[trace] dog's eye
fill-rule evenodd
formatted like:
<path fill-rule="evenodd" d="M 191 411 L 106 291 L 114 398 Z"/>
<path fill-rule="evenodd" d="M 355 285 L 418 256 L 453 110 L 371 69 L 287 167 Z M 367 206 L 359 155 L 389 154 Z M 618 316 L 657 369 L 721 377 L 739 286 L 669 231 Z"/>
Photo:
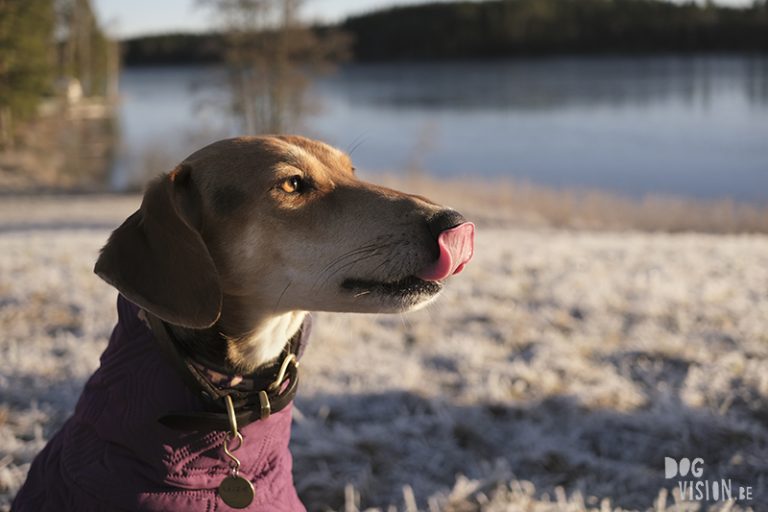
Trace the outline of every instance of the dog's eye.
<path fill-rule="evenodd" d="M 293 176 L 281 182 L 280 188 L 285 192 L 291 194 L 301 192 L 304 186 L 304 182 L 300 176 Z"/>

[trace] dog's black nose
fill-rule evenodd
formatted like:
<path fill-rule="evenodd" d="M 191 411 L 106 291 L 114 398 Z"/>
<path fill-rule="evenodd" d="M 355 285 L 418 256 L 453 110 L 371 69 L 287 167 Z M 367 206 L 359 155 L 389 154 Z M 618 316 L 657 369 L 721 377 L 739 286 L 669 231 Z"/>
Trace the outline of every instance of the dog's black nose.
<path fill-rule="evenodd" d="M 457 211 L 450 209 L 446 209 L 438 212 L 427 220 L 431 232 L 435 238 L 438 238 L 441 233 L 468 221 Z"/>

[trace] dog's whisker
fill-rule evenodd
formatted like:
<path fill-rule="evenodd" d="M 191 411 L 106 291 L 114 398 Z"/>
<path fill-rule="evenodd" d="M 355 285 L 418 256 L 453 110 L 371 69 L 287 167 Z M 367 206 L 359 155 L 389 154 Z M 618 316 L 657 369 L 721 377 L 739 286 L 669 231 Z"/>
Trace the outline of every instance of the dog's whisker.
<path fill-rule="evenodd" d="M 337 268 L 325 278 L 322 282 L 323 285 L 329 281 L 333 277 L 338 274 L 342 271 L 351 267 L 352 267 L 361 262 L 374 257 L 378 254 L 372 254 L 370 255 L 362 256 Z"/>
<path fill-rule="evenodd" d="M 361 145 L 365 142 L 366 133 L 363 133 L 359 135 L 353 140 L 352 146 L 347 152 L 350 157 L 354 151 Z"/>
<path fill-rule="evenodd" d="M 375 275 L 377 271 L 385 265 L 389 264 L 391 261 L 390 259 L 386 259 L 383 261 L 377 266 L 373 269 L 372 269 L 370 273 L 373 275 Z"/>
<path fill-rule="evenodd" d="M 279 296 L 277 300 L 273 309 L 273 312 L 277 313 L 279 306 L 279 305 L 288 289 L 291 286 L 292 282 L 290 279 L 289 281 Z"/>
<path fill-rule="evenodd" d="M 382 247 L 381 244 L 377 244 L 376 242 L 380 237 L 372 239 L 360 246 L 347 252 L 342 254 L 334 259 L 321 270 L 322 273 L 334 265 L 338 262 L 352 255 L 368 250 Z"/>
<path fill-rule="evenodd" d="M 356 255 L 365 252 L 377 249 L 380 247 L 373 244 L 369 244 L 369 245 L 361 247 L 357 249 L 345 253 L 331 261 L 327 266 L 320 271 L 322 272 L 327 271 L 327 270 L 345 259 Z"/>
<path fill-rule="evenodd" d="M 343 258 L 338 258 L 331 264 L 327 265 L 325 269 L 319 273 L 313 288 L 317 287 L 318 284 L 323 285 L 332 277 L 336 275 L 341 271 L 350 267 L 362 261 L 378 256 L 380 250 L 388 249 L 399 242 L 389 242 L 372 246 L 368 249 L 351 251 L 345 254 L 343 259 L 347 259 L 356 255 L 356 259 L 349 261 L 341 261 Z M 386 263 L 390 260 L 387 260 L 383 263 Z"/>
<path fill-rule="evenodd" d="M 431 320 L 436 320 L 437 318 L 436 314 L 437 310 L 437 309 L 434 302 L 425 305 L 424 310 Z"/>
<path fill-rule="evenodd" d="M 360 256 L 352 261 L 337 261 L 332 265 L 328 265 L 325 271 L 321 272 L 313 287 L 322 286 L 326 284 L 331 278 L 340 272 L 353 266 L 367 259 L 370 259 L 379 255 L 379 251 L 391 253 L 393 248 L 396 248 L 403 240 L 398 240 L 379 244 L 374 246 L 369 250 L 357 252 L 356 256 Z M 394 274 L 394 268 L 387 269 L 387 266 L 395 263 L 391 258 L 387 258 L 368 273 L 375 274 L 382 268 L 386 268 L 385 274 Z"/>
<path fill-rule="evenodd" d="M 339 258 L 330 264 L 326 266 L 326 268 L 319 272 L 311 288 L 314 289 L 320 284 L 325 284 L 329 278 L 328 274 L 332 275 L 337 272 L 336 266 L 341 265 L 348 265 L 343 260 L 349 259 L 349 257 L 358 257 L 361 255 L 366 255 L 362 258 L 375 256 L 378 249 L 370 249 L 363 251 L 355 251 L 354 254 L 349 253 L 343 258 Z M 359 258 L 352 262 L 359 261 Z M 372 253 L 368 255 L 365 253 Z M 323 283 L 320 283 L 321 279 Z"/>

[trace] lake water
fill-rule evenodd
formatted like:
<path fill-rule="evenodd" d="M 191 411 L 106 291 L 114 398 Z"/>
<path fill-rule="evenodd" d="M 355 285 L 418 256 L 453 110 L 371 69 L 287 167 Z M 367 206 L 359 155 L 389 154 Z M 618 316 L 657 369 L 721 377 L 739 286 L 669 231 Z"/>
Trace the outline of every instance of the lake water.
<path fill-rule="evenodd" d="M 314 82 L 309 93 L 318 109 L 297 131 L 329 142 L 352 153 L 358 168 L 371 172 L 417 169 L 439 176 L 499 177 L 558 187 L 598 188 L 634 196 L 665 194 L 768 202 L 768 57 L 710 57 L 574 58 L 528 59 L 486 62 L 349 65 Z M 228 95 L 224 71 L 220 68 L 128 68 L 121 79 L 123 149 L 112 176 L 113 189 L 144 179 L 143 168 L 160 172 L 206 142 L 235 132 L 227 113 Z"/>

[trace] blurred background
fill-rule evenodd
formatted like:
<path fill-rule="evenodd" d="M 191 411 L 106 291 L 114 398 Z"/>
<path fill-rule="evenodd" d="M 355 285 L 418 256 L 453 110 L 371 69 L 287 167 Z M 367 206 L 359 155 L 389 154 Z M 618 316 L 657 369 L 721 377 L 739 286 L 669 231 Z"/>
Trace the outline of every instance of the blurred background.
<path fill-rule="evenodd" d="M 0 53 L 0 187 L 7 192 L 38 190 L 121 191 L 140 189 L 148 177 L 169 169 L 183 157 L 211 140 L 242 133 L 296 132 L 319 138 L 353 153 L 357 166 L 366 172 L 490 183 L 517 184 L 509 194 L 526 191 L 516 202 L 557 222 L 577 214 L 594 223 L 602 209 L 608 223 L 614 197 L 624 199 L 625 208 L 647 199 L 714 201 L 730 212 L 734 229 L 767 229 L 744 205 L 763 207 L 768 199 L 768 8 L 765 1 L 673 2 L 647 0 L 528 0 L 431 3 L 327 0 L 299 1 L 171 0 L 158 5 L 144 0 L 128 3 L 112 0 L 31 0 L 3 3 Z M 555 212 L 552 201 L 587 203 L 568 206 L 580 211 Z M 573 198 L 574 191 L 593 192 L 590 198 Z M 571 192 L 552 198 L 551 191 Z"/>
<path fill-rule="evenodd" d="M 293 418 L 294 479 L 309 510 L 451 511 L 766 510 L 768 493 L 768 4 L 765 0 L 674 1 L 652 0 L 508 0 L 424 2 L 397 0 L 0 0 L 0 511 L 7 511 L 34 457 L 70 414 L 115 325 L 115 291 L 91 273 L 94 260 L 111 231 L 139 206 L 143 184 L 207 143 L 231 135 L 291 132 L 321 139 L 350 153 L 360 175 L 458 208 L 478 226 L 475 258 L 430 308 L 403 316 L 317 314 Z M 685 478 L 665 478 L 665 459 L 705 459 L 702 483 L 730 481 L 736 500 L 686 496 L 679 485 Z"/>

